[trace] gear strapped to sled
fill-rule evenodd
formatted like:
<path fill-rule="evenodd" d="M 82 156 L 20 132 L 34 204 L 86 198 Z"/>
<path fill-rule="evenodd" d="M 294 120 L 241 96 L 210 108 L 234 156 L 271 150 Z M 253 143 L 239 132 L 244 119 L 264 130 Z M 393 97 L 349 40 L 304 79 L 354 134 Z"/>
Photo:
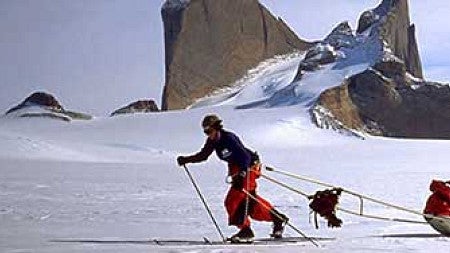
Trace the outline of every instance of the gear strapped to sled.
<path fill-rule="evenodd" d="M 450 214 L 450 182 L 448 181 L 432 180 L 430 187 L 431 194 L 428 199 L 424 210 L 424 214 L 432 215 L 429 217 L 425 217 L 426 221 L 436 230 L 442 234 L 450 237 L 450 220 L 449 222 Z M 448 219 L 440 219 L 440 217 L 445 217 Z"/>
<path fill-rule="evenodd" d="M 323 191 L 318 191 L 313 195 L 308 197 L 311 201 L 309 205 L 311 209 L 311 213 L 314 213 L 314 218 L 316 229 L 318 229 L 317 214 L 325 218 L 328 222 L 328 227 L 341 227 L 342 223 L 342 220 L 336 217 L 336 206 L 338 203 L 339 197 L 342 191 L 342 188 L 333 188 L 331 189 L 327 189 Z"/>

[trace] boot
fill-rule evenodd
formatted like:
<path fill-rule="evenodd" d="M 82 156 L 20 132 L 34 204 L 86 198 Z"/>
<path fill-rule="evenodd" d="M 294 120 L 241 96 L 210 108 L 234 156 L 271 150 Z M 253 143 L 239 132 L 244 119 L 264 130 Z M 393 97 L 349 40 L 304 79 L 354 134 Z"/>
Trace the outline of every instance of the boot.
<path fill-rule="evenodd" d="M 254 239 L 254 234 L 251 228 L 249 227 L 244 227 L 237 233 L 230 238 L 231 243 L 252 243 Z"/>
<path fill-rule="evenodd" d="M 270 236 L 276 239 L 278 239 L 282 238 L 282 235 L 284 231 L 284 229 L 289 220 L 289 218 L 285 215 L 281 213 L 274 209 L 273 210 L 273 211 L 275 214 L 272 213 L 273 225 L 273 230 L 271 235 Z"/>

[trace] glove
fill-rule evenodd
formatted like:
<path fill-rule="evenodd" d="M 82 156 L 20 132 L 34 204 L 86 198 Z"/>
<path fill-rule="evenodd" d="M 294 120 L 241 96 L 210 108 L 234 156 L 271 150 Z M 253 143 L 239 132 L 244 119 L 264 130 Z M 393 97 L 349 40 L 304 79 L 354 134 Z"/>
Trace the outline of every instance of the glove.
<path fill-rule="evenodd" d="M 246 176 L 246 172 L 244 171 L 240 171 L 237 175 L 233 176 L 232 186 L 234 189 L 241 190 L 244 188 L 244 184 Z"/>
<path fill-rule="evenodd" d="M 179 166 L 182 166 L 188 163 L 189 162 L 187 157 L 182 156 L 178 156 L 177 158 L 177 162 Z"/>

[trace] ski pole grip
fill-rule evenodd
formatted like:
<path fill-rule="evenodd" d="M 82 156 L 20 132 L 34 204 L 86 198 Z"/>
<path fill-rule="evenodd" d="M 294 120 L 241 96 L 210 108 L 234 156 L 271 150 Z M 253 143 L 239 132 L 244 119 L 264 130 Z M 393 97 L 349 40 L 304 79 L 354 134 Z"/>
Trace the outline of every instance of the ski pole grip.
<path fill-rule="evenodd" d="M 274 171 L 275 169 L 274 168 L 269 166 L 265 166 L 266 170 L 269 171 Z"/>

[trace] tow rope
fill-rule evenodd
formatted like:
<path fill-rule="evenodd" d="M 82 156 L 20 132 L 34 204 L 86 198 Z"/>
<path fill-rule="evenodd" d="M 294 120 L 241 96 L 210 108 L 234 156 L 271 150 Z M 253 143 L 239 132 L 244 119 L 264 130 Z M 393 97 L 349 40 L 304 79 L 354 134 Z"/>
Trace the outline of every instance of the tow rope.
<path fill-rule="evenodd" d="M 389 203 L 379 200 L 339 187 L 313 179 L 277 169 L 273 168 L 274 167 L 265 166 L 266 170 L 287 176 L 292 178 L 327 187 L 331 187 L 333 191 L 333 189 L 340 189 L 340 193 L 346 193 L 352 195 L 356 197 L 360 200 L 360 204 L 359 211 L 354 211 L 342 208 L 335 205 L 331 205 L 331 209 L 335 209 L 334 213 L 335 215 L 337 209 L 338 210 L 349 214 L 367 218 L 387 221 L 400 222 L 412 223 L 421 224 L 428 224 L 428 222 L 422 221 L 399 218 L 383 217 L 364 213 L 363 202 L 365 200 L 382 205 L 388 207 L 418 215 L 424 218 L 432 218 L 448 222 L 450 221 L 450 218 L 446 217 L 432 215 L 423 213 L 397 205 Z M 310 195 L 296 188 L 290 186 L 266 175 L 262 174 L 261 176 L 265 179 L 303 196 L 310 199 Z M 334 222 L 338 223 L 328 212 L 328 217 Z M 340 224 L 342 226 L 342 220 Z"/>

